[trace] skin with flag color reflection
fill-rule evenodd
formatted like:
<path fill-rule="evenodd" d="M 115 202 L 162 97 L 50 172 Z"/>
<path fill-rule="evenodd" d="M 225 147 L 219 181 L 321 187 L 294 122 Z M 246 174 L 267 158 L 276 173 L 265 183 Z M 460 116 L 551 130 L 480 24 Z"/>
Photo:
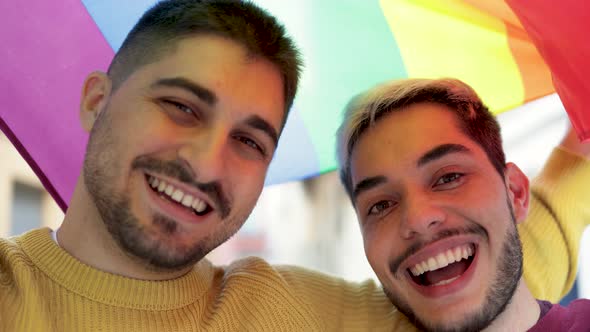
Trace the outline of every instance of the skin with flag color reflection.
<path fill-rule="evenodd" d="M 457 322 L 473 321 L 474 326 L 482 327 L 480 321 L 491 321 L 506 304 L 518 284 L 522 269 L 521 249 L 514 222 L 525 220 L 528 200 L 528 180 L 514 164 L 507 165 L 505 181 L 495 170 L 482 149 L 459 130 L 452 112 L 437 104 L 418 104 L 383 119 L 359 141 L 352 156 L 353 183 L 357 183 L 356 209 L 361 222 L 367 257 L 397 307 L 408 315 L 422 320 L 424 326 L 452 326 Z M 519 219 L 513 218 L 511 205 Z"/>
<path fill-rule="evenodd" d="M 361 124 L 348 145 L 349 158 L 344 162 L 343 180 L 353 201 L 360 224 L 367 258 L 393 304 L 422 329 L 434 331 L 471 331 L 483 329 L 494 321 L 507 321 L 514 318 L 515 309 L 520 310 L 520 321 L 525 329 L 533 325 L 539 314 L 539 307 L 522 280 L 522 249 L 515 225 L 527 217 L 529 201 L 529 182 L 523 172 L 513 163 L 505 163 L 500 141 L 486 141 L 486 134 L 471 138 L 470 125 L 461 118 L 480 118 L 478 125 L 485 131 L 499 133 L 499 127 L 481 116 L 481 109 L 477 114 L 468 106 L 462 115 L 449 105 L 417 97 L 417 103 L 411 102 L 376 115 L 371 125 Z"/>
<path fill-rule="evenodd" d="M 86 80 L 83 95 L 81 119 L 86 129 L 91 131 L 83 179 L 59 234 L 67 246 L 74 220 L 103 220 L 111 236 L 99 231 L 105 244 L 114 240 L 137 259 L 137 264 L 121 264 L 127 273 L 138 278 L 147 278 L 138 272 L 145 264 L 155 271 L 170 272 L 151 276 L 159 278 L 183 275 L 209 252 L 236 232 L 250 213 L 263 187 L 263 180 L 277 142 L 277 137 L 283 122 L 285 104 L 280 71 L 268 60 L 249 57 L 245 48 L 238 43 L 224 38 L 204 35 L 179 40 L 176 52 L 138 69 L 114 91 L 109 77 L 102 73 L 93 73 Z M 104 262 L 106 271 L 113 271 L 112 263 Z M 88 229 L 101 228 L 96 223 L 83 226 Z M 93 259 L 91 264 L 104 264 L 99 259 Z"/>

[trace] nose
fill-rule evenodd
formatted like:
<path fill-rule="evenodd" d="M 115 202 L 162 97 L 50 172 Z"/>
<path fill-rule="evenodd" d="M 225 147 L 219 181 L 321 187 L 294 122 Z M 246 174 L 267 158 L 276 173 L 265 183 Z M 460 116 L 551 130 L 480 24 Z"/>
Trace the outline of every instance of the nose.
<path fill-rule="evenodd" d="M 223 178 L 225 170 L 229 157 L 225 150 L 228 143 L 227 132 L 221 128 L 211 128 L 192 137 L 180 148 L 178 152 L 180 159 L 188 163 L 196 175 L 199 182 L 205 183 L 217 181 Z"/>
<path fill-rule="evenodd" d="M 436 201 L 424 193 L 419 193 L 421 194 L 408 195 L 402 203 L 402 210 L 401 235 L 403 239 L 411 239 L 415 237 L 427 235 L 430 233 L 436 232 L 446 220 L 446 214 L 442 208 L 437 205 Z"/>

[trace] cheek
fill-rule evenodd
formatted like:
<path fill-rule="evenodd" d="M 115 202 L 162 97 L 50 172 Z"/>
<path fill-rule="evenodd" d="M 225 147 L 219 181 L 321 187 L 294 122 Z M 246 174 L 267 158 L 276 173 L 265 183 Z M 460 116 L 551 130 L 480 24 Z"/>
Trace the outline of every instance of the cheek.
<path fill-rule="evenodd" d="M 388 245 L 389 241 L 386 241 L 386 236 L 384 233 L 376 231 L 373 227 L 373 229 L 363 229 L 362 231 L 365 253 L 369 263 L 375 272 L 380 278 L 387 272 L 388 260 L 388 253 L 391 251 Z"/>
<path fill-rule="evenodd" d="M 167 159 L 175 159 L 178 150 L 182 148 L 188 142 L 195 141 L 194 135 L 180 128 L 170 125 L 164 121 L 154 121 L 134 130 L 130 134 L 125 142 L 125 146 L 129 149 L 135 150 L 134 156 L 154 154 L 158 154 Z"/>
<path fill-rule="evenodd" d="M 129 147 L 134 147 L 144 151 L 151 152 L 161 150 L 183 137 L 183 128 L 174 125 L 172 121 L 162 112 L 156 109 L 155 105 L 143 103 L 133 111 L 128 111 L 123 113 L 120 119 L 120 128 L 122 128 L 123 144 Z"/>
<path fill-rule="evenodd" d="M 136 150 L 136 156 L 140 155 L 153 154 L 164 152 L 166 152 L 171 155 L 165 157 L 169 159 L 174 159 L 176 152 L 174 152 L 182 147 L 182 142 L 178 134 L 168 133 L 164 133 L 156 131 L 145 131 L 143 136 L 137 136 L 128 142 L 127 148 Z"/>
<path fill-rule="evenodd" d="M 462 206 L 474 207 L 469 209 L 469 218 L 479 223 L 482 223 L 484 227 L 496 227 L 506 221 L 511 219 L 507 200 L 504 194 L 500 192 L 494 192 L 491 190 L 479 195 L 471 195 L 471 199 Z M 485 225 L 486 221 L 490 225 Z"/>
<path fill-rule="evenodd" d="M 466 193 L 462 196 L 468 200 L 467 206 L 479 207 L 482 209 L 486 209 L 495 207 L 497 210 L 498 202 L 506 202 L 506 191 L 504 185 L 499 181 L 501 180 L 490 181 L 483 177 L 479 177 L 472 183 L 470 183 Z"/>
<path fill-rule="evenodd" d="M 248 202 L 248 205 L 253 205 L 257 200 L 263 190 L 267 167 L 262 166 L 252 162 L 236 160 L 230 161 L 228 159 L 228 163 L 225 167 L 226 177 L 233 191 L 232 195 L 236 204 L 241 203 L 239 201 Z"/>
<path fill-rule="evenodd" d="M 237 175 L 238 179 L 243 183 L 244 190 L 258 198 L 263 188 L 266 175 L 266 168 L 257 165 L 253 165 L 247 168 L 251 172 L 239 172 Z"/>

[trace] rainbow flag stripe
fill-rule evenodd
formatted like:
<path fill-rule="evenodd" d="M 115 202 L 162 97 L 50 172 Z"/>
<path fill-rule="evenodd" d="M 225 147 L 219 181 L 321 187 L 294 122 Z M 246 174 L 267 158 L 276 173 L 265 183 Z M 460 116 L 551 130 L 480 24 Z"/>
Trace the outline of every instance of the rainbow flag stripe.
<path fill-rule="evenodd" d="M 306 64 L 301 87 L 267 178 L 269 184 L 301 179 L 336 169 L 335 132 L 341 120 L 341 111 L 352 96 L 377 83 L 390 79 L 412 77 L 457 77 L 472 85 L 494 112 L 501 112 L 554 92 L 549 71 L 516 17 L 503 1 L 449 0 L 311 0 L 289 1 L 259 0 L 257 2 L 279 18 L 301 48 Z M 70 198 L 82 163 L 87 136 L 80 128 L 77 114 L 80 88 L 86 74 L 94 70 L 105 70 L 111 58 L 136 20 L 155 0 L 119 1 L 115 0 L 0 1 L 0 12 L 9 13 L 0 24 L 1 57 L 0 76 L 0 126 L 33 168 L 60 205 L 65 209 Z"/>
<path fill-rule="evenodd" d="M 341 111 L 350 97 L 376 83 L 395 78 L 420 77 L 456 77 L 472 85 L 492 110 L 497 113 L 511 109 L 526 102 L 554 92 L 549 71 L 517 19 L 503 1 L 382 0 L 378 2 L 340 1 L 323 1 L 325 12 L 316 13 L 324 19 L 310 20 L 305 28 L 314 32 L 312 40 L 302 42 L 309 59 L 306 81 L 296 103 L 311 137 L 321 171 L 329 171 L 335 168 L 334 154 L 335 132 L 340 119 L 333 116 Z M 333 11 L 338 7 L 346 7 L 340 11 Z"/>

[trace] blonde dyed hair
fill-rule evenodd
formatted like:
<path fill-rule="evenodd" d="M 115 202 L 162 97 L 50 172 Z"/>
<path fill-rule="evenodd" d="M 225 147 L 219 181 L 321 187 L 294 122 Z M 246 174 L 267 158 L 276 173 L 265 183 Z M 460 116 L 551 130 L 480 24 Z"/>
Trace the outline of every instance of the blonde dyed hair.
<path fill-rule="evenodd" d="M 350 157 L 359 139 L 385 115 L 395 111 L 401 111 L 411 105 L 422 103 L 435 103 L 443 105 L 453 111 L 457 118 L 461 130 L 469 137 L 483 148 L 492 164 L 503 178 L 505 163 L 505 156 L 502 147 L 499 124 L 493 115 L 470 86 L 457 79 L 443 78 L 445 79 L 411 79 L 395 80 L 376 86 L 353 98 L 348 104 L 345 109 L 343 121 L 337 132 L 337 150 L 340 178 L 348 194 L 352 199 L 352 182 L 350 170 Z"/>

